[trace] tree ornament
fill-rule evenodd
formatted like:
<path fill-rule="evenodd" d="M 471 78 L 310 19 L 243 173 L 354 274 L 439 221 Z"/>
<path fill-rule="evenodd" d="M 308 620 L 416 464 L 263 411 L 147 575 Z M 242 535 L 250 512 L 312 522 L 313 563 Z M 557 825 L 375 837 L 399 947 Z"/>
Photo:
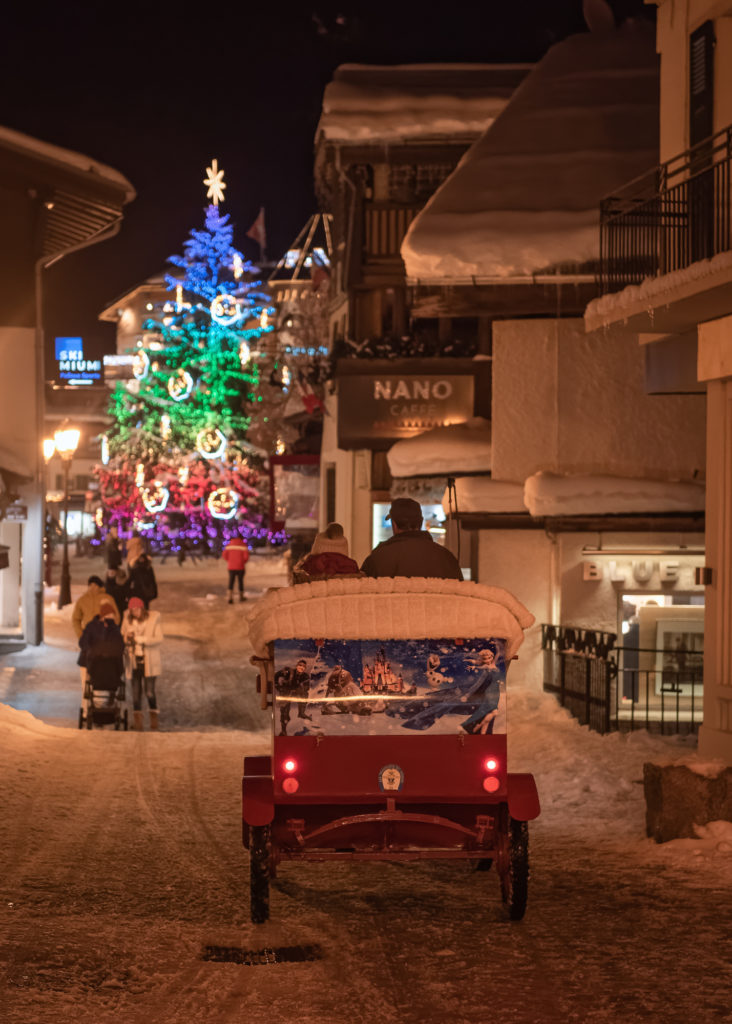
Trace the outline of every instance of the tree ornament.
<path fill-rule="evenodd" d="M 212 491 L 207 500 L 207 507 L 212 516 L 216 519 L 231 519 L 236 513 L 239 501 L 237 494 L 234 490 L 222 487 Z"/>
<path fill-rule="evenodd" d="M 150 361 L 147 352 L 143 349 L 139 349 L 133 354 L 132 371 L 134 378 L 139 381 L 144 379 L 148 374 L 150 367 Z"/>
<path fill-rule="evenodd" d="M 198 433 L 196 440 L 196 447 L 198 452 L 206 459 L 218 459 L 222 458 L 227 447 L 227 440 L 224 434 L 217 428 L 206 428 Z"/>
<path fill-rule="evenodd" d="M 211 303 L 210 310 L 211 317 L 214 321 L 222 326 L 230 326 L 237 322 L 242 317 L 242 312 L 238 301 L 235 296 L 227 293 L 221 293 L 215 297 Z"/>
<path fill-rule="evenodd" d="M 169 378 L 167 386 L 168 392 L 171 398 L 178 402 L 182 401 L 189 397 L 193 388 L 193 379 L 189 373 L 184 369 L 180 368 L 177 373 Z"/>
<path fill-rule="evenodd" d="M 168 488 L 163 485 L 160 481 L 155 481 L 150 485 L 140 489 L 140 496 L 143 503 L 148 512 L 153 513 L 162 512 L 167 506 L 170 494 Z"/>

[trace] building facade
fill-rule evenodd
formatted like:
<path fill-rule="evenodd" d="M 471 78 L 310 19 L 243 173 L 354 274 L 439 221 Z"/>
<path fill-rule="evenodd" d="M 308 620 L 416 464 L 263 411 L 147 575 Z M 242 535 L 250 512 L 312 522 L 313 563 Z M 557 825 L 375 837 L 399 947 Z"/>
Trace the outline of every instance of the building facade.
<path fill-rule="evenodd" d="M 646 176 L 612 192 L 602 201 L 602 296 L 589 305 L 584 318 L 588 331 L 603 333 L 620 325 L 633 333 L 642 348 L 649 375 L 659 392 L 692 393 L 702 389 L 706 395 L 706 561 L 700 576 L 705 586 L 704 722 L 699 735 L 700 755 L 732 763 L 732 502 L 732 243 L 730 209 L 730 140 L 732 136 L 732 5 L 708 0 L 657 0 L 657 50 L 660 56 L 660 159 Z"/>

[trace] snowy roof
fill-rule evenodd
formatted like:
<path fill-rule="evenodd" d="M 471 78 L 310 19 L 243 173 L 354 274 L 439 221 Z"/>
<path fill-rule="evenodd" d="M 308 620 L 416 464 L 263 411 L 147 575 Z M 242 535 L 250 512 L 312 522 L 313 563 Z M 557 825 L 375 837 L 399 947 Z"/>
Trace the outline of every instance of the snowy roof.
<path fill-rule="evenodd" d="M 462 581 L 428 578 L 334 578 L 269 591 L 257 605 L 249 618 L 249 637 L 257 655 L 266 656 L 268 643 L 279 638 L 370 639 L 400 639 L 498 637 L 507 640 L 507 657 L 512 657 L 523 641 L 523 631 L 533 625 L 534 617 L 512 594 L 500 588 Z"/>
<path fill-rule="evenodd" d="M 124 201 L 128 202 L 135 198 L 136 192 L 131 184 L 124 176 L 114 169 L 77 152 L 65 149 L 13 130 L 4 126 L 0 126 L 0 146 L 6 149 L 13 150 L 26 156 L 34 157 L 66 170 L 80 171 L 98 178 L 106 184 L 118 187 L 125 195 Z"/>
<path fill-rule="evenodd" d="M 524 485 L 524 502 L 533 516 L 560 516 L 564 515 L 685 512 L 701 512 L 705 506 L 705 483 L 654 480 L 600 476 L 564 476 L 548 472 L 539 472 L 528 478 Z"/>
<path fill-rule="evenodd" d="M 492 462 L 491 423 L 482 417 L 474 417 L 463 423 L 437 427 L 412 437 L 397 441 L 388 451 L 387 458 L 390 471 L 393 477 L 479 472 L 490 472 Z"/>
<path fill-rule="evenodd" d="M 411 280 L 430 281 L 523 277 L 568 264 L 579 265 L 599 257 L 599 206 L 601 198 L 658 163 L 658 72 L 652 27 L 645 21 L 627 22 L 616 32 L 574 35 L 552 47 L 521 84 L 503 113 L 463 157 L 459 165 L 413 221 L 400 250 Z"/>
<path fill-rule="evenodd" d="M 428 64 L 383 66 L 346 64 L 336 68 L 332 81 L 326 86 L 316 139 L 353 143 L 399 142 L 408 139 L 475 136 L 496 118 L 531 65 L 449 64 Z"/>

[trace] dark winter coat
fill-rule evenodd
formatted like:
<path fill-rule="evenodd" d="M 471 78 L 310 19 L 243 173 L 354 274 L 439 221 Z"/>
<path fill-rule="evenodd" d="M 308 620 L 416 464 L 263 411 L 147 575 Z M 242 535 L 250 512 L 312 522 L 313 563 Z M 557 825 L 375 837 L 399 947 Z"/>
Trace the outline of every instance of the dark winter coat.
<path fill-rule="evenodd" d="M 126 611 L 130 595 L 130 580 L 124 574 L 124 582 L 118 582 L 116 577 L 108 577 L 105 581 L 105 592 L 113 598 L 119 610 L 123 613 Z"/>
<path fill-rule="evenodd" d="M 122 552 L 118 538 L 111 535 L 107 539 L 106 545 L 107 563 L 107 568 L 116 570 L 122 565 Z"/>
<path fill-rule="evenodd" d="M 146 554 L 142 554 L 130 568 L 129 577 L 128 604 L 131 597 L 141 597 L 146 608 L 149 607 L 149 603 L 159 596 L 154 572 L 151 561 Z"/>
<path fill-rule="evenodd" d="M 463 580 L 463 576 L 457 560 L 450 551 L 433 541 L 429 532 L 421 530 L 405 530 L 380 543 L 363 562 L 362 571 L 367 575 L 373 577 L 428 577 Z"/>
<path fill-rule="evenodd" d="M 124 668 L 123 662 L 124 644 L 119 626 L 111 619 L 101 619 L 97 616 L 88 623 L 79 639 L 80 655 L 77 663 L 87 668 L 94 689 L 109 690 L 116 689 L 121 682 Z"/>

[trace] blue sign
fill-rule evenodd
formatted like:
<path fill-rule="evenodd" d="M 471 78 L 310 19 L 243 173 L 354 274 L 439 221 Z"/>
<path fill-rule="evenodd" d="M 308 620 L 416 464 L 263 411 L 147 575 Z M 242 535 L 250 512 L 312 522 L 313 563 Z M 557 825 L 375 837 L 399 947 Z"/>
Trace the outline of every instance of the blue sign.
<path fill-rule="evenodd" d="M 98 359 L 85 359 L 83 349 L 83 339 L 79 337 L 55 337 L 55 356 L 57 367 L 56 379 L 63 382 L 68 386 L 86 386 L 102 382 L 102 362 Z"/>

